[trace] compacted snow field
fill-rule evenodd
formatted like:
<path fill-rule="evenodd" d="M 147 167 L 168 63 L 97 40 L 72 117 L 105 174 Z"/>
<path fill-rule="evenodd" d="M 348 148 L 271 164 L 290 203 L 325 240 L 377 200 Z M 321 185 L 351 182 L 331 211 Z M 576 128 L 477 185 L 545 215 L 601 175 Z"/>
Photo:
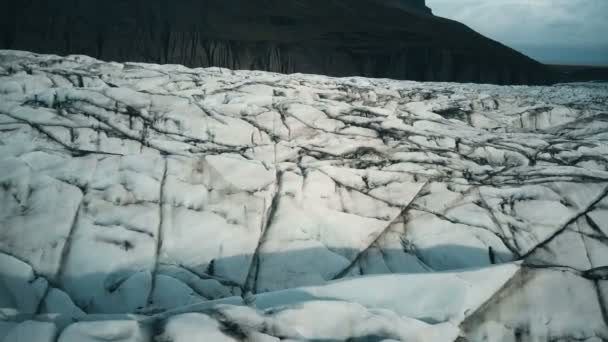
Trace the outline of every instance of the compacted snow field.
<path fill-rule="evenodd" d="M 336 78 L 128 63 L 107 63 L 83 56 L 62 57 L 0 50 L 0 341 L 119 342 L 263 341 L 608 341 L 608 86 L 604 84 L 567 84 L 548 87 L 510 87 L 486 85 L 423 83 L 357 78 Z"/>

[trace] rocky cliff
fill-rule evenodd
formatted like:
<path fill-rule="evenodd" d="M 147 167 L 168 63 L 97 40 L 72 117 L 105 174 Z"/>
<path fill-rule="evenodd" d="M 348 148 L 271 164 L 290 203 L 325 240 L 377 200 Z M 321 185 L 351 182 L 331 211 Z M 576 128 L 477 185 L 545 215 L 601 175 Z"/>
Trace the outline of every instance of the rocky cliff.
<path fill-rule="evenodd" d="M 0 48 L 18 49 L 61 54 L 84 54 L 108 60 L 182 64 L 193 67 L 221 66 L 236 69 L 255 69 L 286 73 L 300 72 L 342 76 L 354 75 L 430 81 L 449 81 L 509 84 L 548 83 L 553 75 L 540 64 L 513 50 L 480 35 L 460 23 L 433 16 L 423 0 L 255 0 L 180 0 L 176 1 L 162 0 L 56 0 L 25 0 L 4 5 L 0 14 L 1 30 Z"/>

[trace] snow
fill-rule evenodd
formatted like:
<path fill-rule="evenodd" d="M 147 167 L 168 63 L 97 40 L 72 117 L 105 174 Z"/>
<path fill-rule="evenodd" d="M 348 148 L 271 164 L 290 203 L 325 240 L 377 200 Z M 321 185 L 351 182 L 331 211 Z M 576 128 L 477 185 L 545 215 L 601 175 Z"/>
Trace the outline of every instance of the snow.
<path fill-rule="evenodd" d="M 0 50 L 0 341 L 26 340 L 91 341 L 223 341 L 334 340 L 469 341 L 608 340 L 606 267 L 608 258 L 608 204 L 607 85 L 579 83 L 539 87 L 410 82 L 355 77 L 338 79 L 317 75 L 281 75 L 263 72 L 131 63 L 107 63 L 83 56 L 64 57 Z"/>
<path fill-rule="evenodd" d="M 465 317 L 466 313 L 477 308 L 504 285 L 520 268 L 512 263 L 499 266 L 471 271 L 460 271 L 456 273 L 441 273 L 376 275 L 332 282 L 316 287 L 298 288 L 261 294 L 256 297 L 256 306 L 263 309 L 320 299 L 358 303 L 369 308 L 390 310 L 398 315 L 418 319 L 431 323 L 448 322 L 460 323 Z M 382 289 L 378 291 L 370 291 L 370 289 Z"/>
<path fill-rule="evenodd" d="M 196 340 L 206 340 L 222 342 L 234 342 L 238 340 L 222 332 L 222 325 L 217 321 L 207 315 L 196 313 L 191 313 L 173 317 L 168 320 L 167 324 L 164 328 L 164 333 L 159 338 L 170 341 L 181 342 Z"/>
<path fill-rule="evenodd" d="M 88 342 L 105 341 L 128 342 L 143 342 L 149 340 L 149 332 L 135 321 L 131 320 L 106 320 L 108 321 L 86 322 L 77 322 L 67 327 L 59 336 L 58 342 Z"/>

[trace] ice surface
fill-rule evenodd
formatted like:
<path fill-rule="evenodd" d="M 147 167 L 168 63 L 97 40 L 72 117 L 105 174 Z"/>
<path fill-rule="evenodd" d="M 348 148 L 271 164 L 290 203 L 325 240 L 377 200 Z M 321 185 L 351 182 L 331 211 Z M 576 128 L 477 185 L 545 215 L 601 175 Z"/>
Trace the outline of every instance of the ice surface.
<path fill-rule="evenodd" d="M 108 63 L 82 56 L 62 57 L 0 50 L 0 341 L 276 341 L 280 340 L 427 341 L 608 341 L 608 144 L 608 86 L 604 84 L 562 84 L 549 87 L 505 87 L 488 85 L 408 82 L 354 77 L 338 79 L 317 75 L 281 75 L 262 72 L 131 63 Z"/>
<path fill-rule="evenodd" d="M 69 326 L 63 331 L 59 337 L 58 342 L 88 342 L 105 341 L 128 342 L 140 342 L 149 341 L 149 333 L 145 328 L 140 326 L 135 320 L 108 320 L 107 321 L 85 322 L 81 322 L 75 323 Z"/>
<path fill-rule="evenodd" d="M 51 342 L 55 341 L 57 332 L 54 324 L 46 322 L 26 321 L 16 325 L 11 329 L 8 332 L 2 339 L 3 342 L 19 342 L 26 341 L 47 342 Z"/>

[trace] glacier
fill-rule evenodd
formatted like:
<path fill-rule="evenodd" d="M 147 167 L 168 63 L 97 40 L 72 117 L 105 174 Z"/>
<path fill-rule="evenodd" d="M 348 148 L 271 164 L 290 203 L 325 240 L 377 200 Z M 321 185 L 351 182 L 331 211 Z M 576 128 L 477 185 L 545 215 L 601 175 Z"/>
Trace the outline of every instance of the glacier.
<path fill-rule="evenodd" d="M 573 83 L 539 87 L 417 82 L 355 77 L 335 78 L 324 76 L 132 63 L 104 62 L 81 54 L 64 57 L 0 49 L 0 341 L 117 342 L 266 341 L 608 341 L 608 83 Z"/>

